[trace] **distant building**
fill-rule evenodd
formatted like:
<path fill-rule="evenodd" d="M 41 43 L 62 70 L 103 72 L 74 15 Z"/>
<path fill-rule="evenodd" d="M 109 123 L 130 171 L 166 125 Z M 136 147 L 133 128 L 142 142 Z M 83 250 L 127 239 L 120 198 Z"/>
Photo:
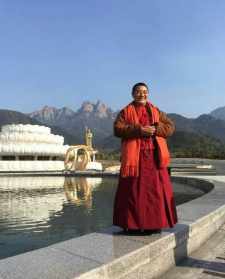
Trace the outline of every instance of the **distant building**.
<path fill-rule="evenodd" d="M 47 127 L 43 126 L 26 124 L 12 124 L 3 126 L 0 135 L 0 171 L 55 171 L 64 169 L 64 158 L 67 150 L 69 146 L 64 145 L 64 139 L 62 136 L 56 135 L 51 134 L 51 129 Z"/>

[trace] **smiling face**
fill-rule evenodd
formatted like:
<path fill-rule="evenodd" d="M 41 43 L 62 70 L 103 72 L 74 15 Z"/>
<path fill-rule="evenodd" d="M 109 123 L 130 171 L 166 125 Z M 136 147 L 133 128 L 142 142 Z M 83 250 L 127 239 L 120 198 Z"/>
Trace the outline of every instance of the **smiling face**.
<path fill-rule="evenodd" d="M 144 86 L 140 85 L 142 86 L 137 86 L 134 90 L 132 94 L 133 98 L 135 102 L 136 103 L 145 105 L 148 99 L 148 88 L 145 86 Z"/>

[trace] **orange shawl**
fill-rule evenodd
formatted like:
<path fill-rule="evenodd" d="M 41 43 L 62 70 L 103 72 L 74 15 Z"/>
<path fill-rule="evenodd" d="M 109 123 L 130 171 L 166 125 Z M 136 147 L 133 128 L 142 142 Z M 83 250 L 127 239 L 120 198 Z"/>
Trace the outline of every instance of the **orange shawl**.
<path fill-rule="evenodd" d="M 141 138 L 133 138 L 131 139 L 127 139 L 122 141 L 121 159 L 121 168 L 120 172 L 122 177 L 134 176 L 135 177 L 139 176 L 139 161 Z M 156 141 L 158 146 L 159 168 L 163 168 L 168 166 L 170 161 L 170 156 L 169 151 L 167 145 L 166 139 L 162 137 L 156 136 Z M 139 124 L 138 117 L 134 106 L 131 102 L 124 110 L 124 115 L 126 123 L 131 124 Z M 147 104 L 147 108 L 150 108 L 152 116 L 153 123 L 159 123 L 159 112 L 157 108 L 148 102 Z"/>

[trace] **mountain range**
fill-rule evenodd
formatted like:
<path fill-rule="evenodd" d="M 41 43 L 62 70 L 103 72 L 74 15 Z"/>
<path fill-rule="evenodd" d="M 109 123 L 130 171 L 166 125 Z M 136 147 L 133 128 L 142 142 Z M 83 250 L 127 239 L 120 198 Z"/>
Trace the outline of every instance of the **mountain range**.
<path fill-rule="evenodd" d="M 102 140 L 112 134 L 112 125 L 116 115 L 116 113 L 110 108 L 100 101 L 93 103 L 86 101 L 81 106 L 76 112 L 66 107 L 59 109 L 52 107 L 46 106 L 42 109 L 38 111 L 33 112 L 27 115 L 32 119 L 38 121 L 46 125 L 51 126 L 55 126 L 59 127 L 64 130 L 69 134 L 75 137 L 77 144 L 83 143 L 84 139 L 84 133 L 85 127 L 89 128 L 93 131 L 94 137 L 94 145 L 101 146 Z"/>
<path fill-rule="evenodd" d="M 113 136 L 113 122 L 118 112 L 114 112 L 112 109 L 100 101 L 93 103 L 89 101 L 85 101 L 78 110 L 75 111 L 67 107 L 59 108 L 46 106 L 39 110 L 26 114 L 14 111 L 6 110 L 0 110 L 0 126 L 12 123 L 26 123 L 44 125 L 49 126 L 52 130 L 52 132 L 65 136 L 65 142 L 69 144 L 79 144 L 84 142 L 84 131 L 86 126 L 91 129 L 94 135 L 94 145 L 98 148 L 111 151 L 119 149 L 120 140 Z M 194 146 L 200 150 L 200 144 L 207 146 L 207 150 L 216 148 L 220 150 L 225 147 L 225 106 L 217 109 L 208 114 L 203 114 L 196 118 L 187 118 L 181 115 L 173 113 L 167 115 L 175 122 L 176 127 L 176 131 L 173 136 L 169 139 L 169 143 L 173 151 L 183 149 L 192 150 Z"/>
<path fill-rule="evenodd" d="M 59 127 L 66 131 L 72 135 L 75 135 L 75 131 L 84 131 L 85 126 L 88 126 L 94 132 L 96 141 L 99 142 L 107 142 L 107 140 L 112 134 L 112 130 L 113 122 L 118 112 L 113 112 L 111 108 L 108 107 L 100 101 L 94 104 L 86 100 L 76 112 L 66 107 L 59 109 L 52 107 L 45 106 L 43 109 L 28 114 L 31 118 L 47 125 L 51 125 Z M 187 132 L 204 136 L 209 136 L 220 140 L 225 143 L 225 107 L 220 110 L 220 114 L 215 114 L 216 110 L 209 114 L 203 114 L 196 118 L 187 118 L 181 115 L 172 113 L 167 115 L 176 123 L 176 132 L 180 131 Z M 78 135 L 83 138 L 82 132 L 76 134 Z M 224 114 L 221 114 L 223 110 Z"/>

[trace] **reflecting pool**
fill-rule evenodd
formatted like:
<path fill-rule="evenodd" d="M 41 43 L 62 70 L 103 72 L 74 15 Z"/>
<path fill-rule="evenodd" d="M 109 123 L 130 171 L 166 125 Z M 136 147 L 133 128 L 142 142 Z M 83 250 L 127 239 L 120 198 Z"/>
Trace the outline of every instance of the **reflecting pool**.
<path fill-rule="evenodd" d="M 0 259 L 50 245 L 55 243 L 96 231 L 112 225 L 112 210 L 114 197 L 117 185 L 117 178 L 106 178 L 64 177 L 0 177 Z M 204 194 L 201 190 L 181 184 L 173 183 L 176 202 L 177 205 Z"/>

